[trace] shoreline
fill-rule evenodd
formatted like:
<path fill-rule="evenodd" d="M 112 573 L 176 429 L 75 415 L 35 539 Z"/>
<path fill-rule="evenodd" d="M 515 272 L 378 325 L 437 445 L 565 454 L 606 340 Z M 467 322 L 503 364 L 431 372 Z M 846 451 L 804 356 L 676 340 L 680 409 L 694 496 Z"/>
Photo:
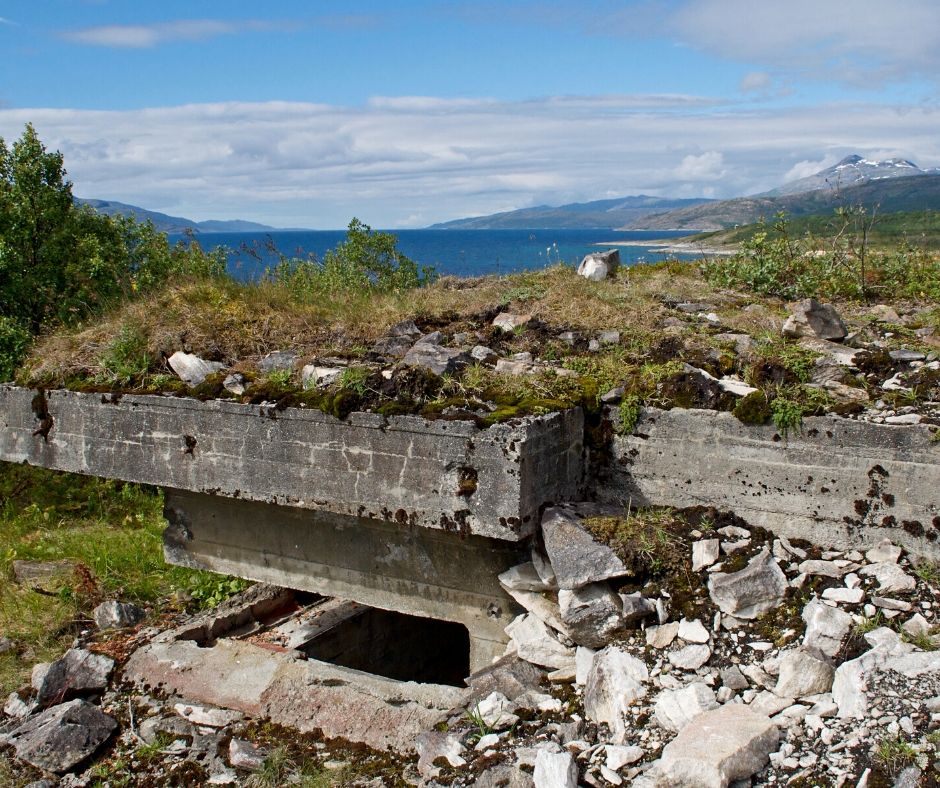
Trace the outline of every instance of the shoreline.
<path fill-rule="evenodd" d="M 731 247 L 711 246 L 699 243 L 683 242 L 631 240 L 620 240 L 607 242 L 596 242 L 594 246 L 635 247 L 642 247 L 661 252 L 679 254 L 695 254 L 721 256 L 730 256 L 735 254 L 739 251 Z"/>

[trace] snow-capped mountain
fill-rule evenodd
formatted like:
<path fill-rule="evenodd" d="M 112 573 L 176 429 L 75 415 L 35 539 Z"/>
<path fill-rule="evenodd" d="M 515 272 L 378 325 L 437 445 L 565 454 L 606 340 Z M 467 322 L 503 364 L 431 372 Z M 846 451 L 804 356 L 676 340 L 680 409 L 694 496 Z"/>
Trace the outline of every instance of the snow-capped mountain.
<path fill-rule="evenodd" d="M 792 181 L 770 191 L 754 196 L 784 196 L 822 189 L 842 189 L 876 180 L 926 174 L 937 174 L 938 168 L 924 170 L 909 160 L 897 158 L 878 161 L 864 158 L 858 155 L 849 155 L 836 164 L 807 177 Z"/>

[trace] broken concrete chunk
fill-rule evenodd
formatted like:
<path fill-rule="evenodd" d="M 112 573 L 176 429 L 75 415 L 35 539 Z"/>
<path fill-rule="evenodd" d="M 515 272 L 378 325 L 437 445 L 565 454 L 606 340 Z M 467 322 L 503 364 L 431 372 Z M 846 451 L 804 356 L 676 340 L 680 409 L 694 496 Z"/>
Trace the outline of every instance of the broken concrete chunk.
<path fill-rule="evenodd" d="M 92 615 L 97 627 L 101 630 L 114 629 L 121 629 L 133 626 L 141 621 L 145 615 L 145 611 L 131 603 L 123 603 L 116 600 L 109 600 L 98 605 L 94 610 Z"/>
<path fill-rule="evenodd" d="M 17 757 L 38 768 L 61 774 L 70 770 L 91 756 L 111 735 L 117 727 L 115 720 L 90 703 L 77 699 L 64 704 L 55 706 L 28 720 L 12 731 L 7 742 L 15 747 Z"/>
<path fill-rule="evenodd" d="M 565 668 L 574 661 L 574 650 L 566 647 L 559 642 L 544 623 L 531 613 L 517 618 L 506 627 L 506 631 L 515 645 L 519 657 L 535 664 L 551 668 Z"/>
<path fill-rule="evenodd" d="M 47 666 L 35 666 L 33 676 L 33 687 L 37 693 L 37 702 L 42 706 L 57 704 L 74 697 L 102 692 L 107 688 L 109 677 L 114 668 L 114 662 L 111 658 L 81 649 L 71 649 L 63 657 Z"/>
<path fill-rule="evenodd" d="M 583 696 L 585 712 L 589 719 L 599 723 L 606 723 L 612 732 L 614 743 L 624 743 L 628 730 L 622 714 L 629 705 L 646 696 L 649 674 L 645 663 L 616 646 L 609 646 L 595 654 L 588 674 Z"/>
<path fill-rule="evenodd" d="M 792 337 L 813 336 L 825 340 L 840 340 L 846 337 L 847 330 L 838 313 L 833 306 L 828 304 L 824 305 L 811 298 L 807 298 L 793 305 L 791 314 L 784 324 L 782 331 L 783 335 Z"/>
<path fill-rule="evenodd" d="M 752 619 L 780 604 L 786 592 L 788 586 L 786 578 L 768 549 L 764 549 L 752 559 L 745 568 L 735 573 L 723 574 L 715 574 L 710 577 L 708 585 L 710 597 L 722 612 L 742 619 Z"/>
<path fill-rule="evenodd" d="M 764 766 L 779 742 L 779 731 L 768 717 L 740 704 L 727 704 L 719 708 L 704 712 L 683 728 L 677 737 L 664 748 L 661 759 L 655 768 L 657 786 L 696 786 L 702 788 L 725 788 L 733 781 L 748 778 Z"/>
<path fill-rule="evenodd" d="M 805 648 L 796 648 L 784 653 L 779 665 L 778 680 L 773 692 L 780 697 L 798 698 L 830 692 L 832 686 L 834 669 L 830 663 L 816 656 Z"/>
<path fill-rule="evenodd" d="M 569 507 L 555 507 L 546 510 L 542 520 L 542 530 L 546 551 L 560 589 L 576 589 L 591 583 L 625 575 L 629 573 L 626 567 L 608 546 L 598 543 L 582 524 L 582 518 Z"/>
<path fill-rule="evenodd" d="M 178 351 L 169 357 L 167 362 L 172 370 L 182 380 L 190 386 L 198 386 L 210 375 L 222 370 L 225 365 L 221 363 L 204 360 L 193 354 Z"/>
<path fill-rule="evenodd" d="M 578 589 L 563 589 L 558 592 L 560 613 L 569 635 L 579 645 L 597 648 L 603 647 L 623 626 L 622 606 L 619 598 L 605 583 L 593 583 Z"/>
<path fill-rule="evenodd" d="M 546 749 L 540 749 L 536 757 L 533 776 L 535 788 L 577 788 L 578 769 L 573 757 L 569 752 L 551 752 Z"/>
<path fill-rule="evenodd" d="M 830 657 L 834 657 L 840 650 L 844 641 L 853 625 L 853 619 L 849 614 L 839 609 L 825 604 L 817 599 L 813 599 L 803 608 L 802 617 L 806 625 L 806 629 L 803 641 L 804 645 L 810 649 L 815 649 Z"/>

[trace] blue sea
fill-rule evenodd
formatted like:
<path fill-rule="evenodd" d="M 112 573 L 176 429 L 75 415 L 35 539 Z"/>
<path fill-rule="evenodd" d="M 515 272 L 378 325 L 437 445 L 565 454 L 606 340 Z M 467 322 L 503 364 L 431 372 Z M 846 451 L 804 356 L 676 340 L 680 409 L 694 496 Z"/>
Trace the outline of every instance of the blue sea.
<path fill-rule="evenodd" d="M 542 268 L 559 263 L 577 265 L 585 254 L 615 247 L 611 242 L 638 242 L 659 240 L 688 235 L 688 231 L 621 231 L 601 229 L 462 230 L 394 230 L 401 251 L 421 265 L 433 266 L 438 273 L 465 276 L 508 273 Z M 246 280 L 256 279 L 278 260 L 276 250 L 290 257 L 321 256 L 345 239 L 345 230 L 330 231 L 284 231 L 236 233 L 199 233 L 195 236 L 204 249 L 223 246 L 229 249 L 229 271 L 237 277 Z M 664 260 L 668 255 L 653 246 L 619 246 L 622 263 L 626 265 Z M 668 254 L 670 258 L 697 260 L 698 254 Z M 184 237 L 170 234 L 173 241 Z"/>

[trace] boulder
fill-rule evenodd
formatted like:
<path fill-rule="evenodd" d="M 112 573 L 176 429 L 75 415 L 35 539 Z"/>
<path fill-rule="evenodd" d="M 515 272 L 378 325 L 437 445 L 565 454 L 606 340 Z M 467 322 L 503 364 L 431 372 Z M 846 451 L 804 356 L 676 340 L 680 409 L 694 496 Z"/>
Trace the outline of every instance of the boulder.
<path fill-rule="evenodd" d="M 546 749 L 540 749 L 536 757 L 533 776 L 535 788 L 577 788 L 578 780 L 578 768 L 572 755 L 568 752 L 552 752 Z"/>
<path fill-rule="evenodd" d="M 437 375 L 452 374 L 468 363 L 469 359 L 463 350 L 442 347 L 435 344 L 426 343 L 422 341 L 412 346 L 405 354 L 402 360 L 402 364 L 426 369 Z"/>
<path fill-rule="evenodd" d="M 543 622 L 531 613 L 516 618 L 505 628 L 515 646 L 519 657 L 540 666 L 557 669 L 570 666 L 574 660 L 574 650 L 561 644 Z"/>
<path fill-rule="evenodd" d="M 619 598 L 605 583 L 593 583 L 578 589 L 563 589 L 558 592 L 559 607 L 562 620 L 567 628 L 567 634 L 579 645 L 597 648 L 603 647 L 623 626 L 622 606 Z"/>
<path fill-rule="evenodd" d="M 830 692 L 832 686 L 834 669 L 830 663 L 805 648 L 797 648 L 785 652 L 780 660 L 778 680 L 773 692 L 780 697 L 798 698 Z"/>
<path fill-rule="evenodd" d="M 111 735 L 117 727 L 116 721 L 95 706 L 81 699 L 76 699 L 64 704 L 55 706 L 26 721 L 10 733 L 7 740 L 15 749 L 17 757 L 38 768 L 61 774 L 70 770 L 90 757 Z"/>
<path fill-rule="evenodd" d="M 645 663 L 616 646 L 608 646 L 595 654 L 588 674 L 583 696 L 585 712 L 588 718 L 598 723 L 607 723 L 616 743 L 624 743 L 628 731 L 624 722 L 623 713 L 629 705 L 646 696 L 649 674 Z"/>
<path fill-rule="evenodd" d="M 602 281 L 615 273 L 620 265 L 620 251 L 615 249 L 602 252 L 590 253 L 583 258 L 577 269 L 577 274 L 592 281 Z"/>
<path fill-rule="evenodd" d="M 564 589 L 576 589 L 592 583 L 629 574 L 627 568 L 608 546 L 598 543 L 582 524 L 582 519 L 573 507 L 555 507 L 545 510 L 541 525 L 546 552 L 556 577 L 558 587 Z"/>
<path fill-rule="evenodd" d="M 665 746 L 660 760 L 655 767 L 656 786 L 663 788 L 681 786 L 701 788 L 726 788 L 731 782 L 748 778 L 766 764 L 770 753 L 777 749 L 780 732 L 768 717 L 740 704 L 727 704 L 719 708 L 704 712 L 683 728 L 676 738 Z"/>
<path fill-rule="evenodd" d="M 840 650 L 844 641 L 853 625 L 853 619 L 849 614 L 839 609 L 825 604 L 817 599 L 813 599 L 803 608 L 802 617 L 806 625 L 803 641 L 804 646 L 816 650 L 829 657 L 834 657 Z"/>
<path fill-rule="evenodd" d="M 681 688 L 673 690 L 664 690 L 657 698 L 654 710 L 655 719 L 660 726 L 672 732 L 679 732 L 688 724 L 700 714 L 719 707 L 714 692 L 702 682 L 693 682 Z"/>
<path fill-rule="evenodd" d="M 133 603 L 123 603 L 116 600 L 109 600 L 98 605 L 94 610 L 92 615 L 97 627 L 101 630 L 114 629 L 121 629 L 133 626 L 140 622 L 145 616 L 145 611 Z"/>
<path fill-rule="evenodd" d="M 840 340 L 845 338 L 847 334 L 846 328 L 838 313 L 833 306 L 828 304 L 824 305 L 812 298 L 807 298 L 792 306 L 791 314 L 783 325 L 782 332 L 785 336 L 795 337 L 812 336 L 825 340 Z"/>
<path fill-rule="evenodd" d="M 63 657 L 48 665 L 42 664 L 34 667 L 32 684 L 37 693 L 37 701 L 42 707 L 56 704 L 73 697 L 103 692 L 107 687 L 109 677 L 114 668 L 114 662 L 111 658 L 81 649 L 71 649 Z"/>
<path fill-rule="evenodd" d="M 777 607 L 783 599 L 788 586 L 786 578 L 768 549 L 764 549 L 754 557 L 743 570 L 733 573 L 711 575 L 708 584 L 709 593 L 712 600 L 723 613 L 742 619 L 753 619 L 762 613 Z"/>
<path fill-rule="evenodd" d="M 206 361 L 193 354 L 186 353 L 182 351 L 177 351 L 168 358 L 167 363 L 176 375 L 187 384 L 191 386 L 198 386 L 210 375 L 224 369 L 224 364 L 218 362 Z"/>

